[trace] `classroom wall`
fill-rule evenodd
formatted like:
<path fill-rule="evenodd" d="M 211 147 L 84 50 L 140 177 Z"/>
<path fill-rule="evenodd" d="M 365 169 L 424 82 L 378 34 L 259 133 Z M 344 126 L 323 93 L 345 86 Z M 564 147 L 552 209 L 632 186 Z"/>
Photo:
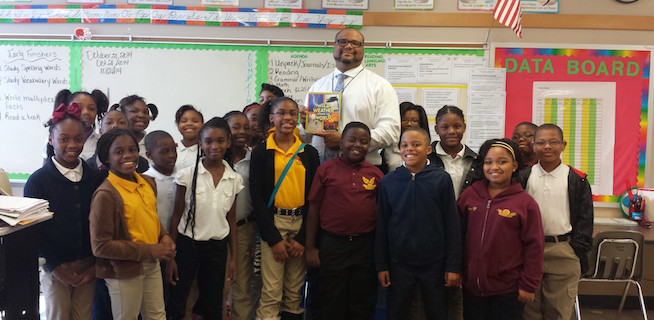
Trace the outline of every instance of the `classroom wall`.
<path fill-rule="evenodd" d="M 290 28 L 205 27 L 201 26 L 166 25 L 108 24 L 81 25 L 89 28 L 94 35 L 119 35 L 181 37 L 195 37 L 241 39 L 310 40 L 330 40 L 334 38 L 335 30 Z M 518 39 L 509 28 L 495 26 L 491 31 L 488 41 L 492 43 L 559 44 L 563 45 L 578 44 L 604 45 L 611 46 L 629 45 L 650 46 L 654 50 L 654 31 L 601 30 L 597 29 L 534 29 L 524 25 L 523 30 L 523 39 Z M 366 26 L 365 17 L 363 31 L 367 42 L 468 42 L 483 43 L 489 28 L 433 27 L 404 27 Z M 602 18 L 595 15 L 626 16 L 647 16 L 654 12 L 654 1 L 643 0 L 632 4 L 621 4 L 613 0 L 591 0 L 585 1 L 561 0 L 559 15 L 585 15 L 590 24 L 600 19 L 610 19 L 611 17 Z M 0 34 L 24 34 L 33 35 L 46 34 L 72 34 L 75 28 L 81 26 L 74 24 L 4 24 L 0 29 Z M 469 12 L 460 12 L 456 10 L 457 0 L 435 0 L 435 13 L 451 13 L 472 14 Z M 370 0 L 369 12 L 407 12 L 393 10 L 393 0 Z M 263 0 L 240 0 L 240 7 L 263 7 Z M 597 208 L 595 213 L 599 216 L 616 216 L 620 213 L 615 209 Z M 654 176 L 648 160 L 645 184 L 651 187 Z M 304 0 L 304 8 L 320 8 L 321 0 Z M 201 0 L 175 0 L 174 5 L 199 5 Z M 30 4 L 43 4 L 66 3 L 62 0 L 52 1 L 34 0 Z M 105 4 L 125 4 L 126 0 L 121 1 L 107 0 Z M 654 123 L 651 111 L 649 123 Z M 652 150 L 650 138 L 647 150 Z M 647 135 L 651 137 L 651 124 Z M 16 191 L 22 191 L 19 185 Z"/>

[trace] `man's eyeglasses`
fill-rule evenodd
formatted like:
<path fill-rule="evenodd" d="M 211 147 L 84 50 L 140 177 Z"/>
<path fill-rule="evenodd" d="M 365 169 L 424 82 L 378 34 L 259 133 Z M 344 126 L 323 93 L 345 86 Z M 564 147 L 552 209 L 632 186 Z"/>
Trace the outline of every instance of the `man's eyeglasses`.
<path fill-rule="evenodd" d="M 341 39 L 337 39 L 336 42 L 339 46 L 344 47 L 350 44 L 355 48 L 359 48 L 363 46 L 363 42 L 362 42 L 355 40 Z"/>

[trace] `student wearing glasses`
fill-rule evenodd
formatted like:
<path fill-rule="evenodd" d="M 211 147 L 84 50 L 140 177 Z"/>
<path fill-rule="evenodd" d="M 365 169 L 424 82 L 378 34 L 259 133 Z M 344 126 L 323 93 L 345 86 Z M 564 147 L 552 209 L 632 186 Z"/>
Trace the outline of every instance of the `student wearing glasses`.
<path fill-rule="evenodd" d="M 514 129 L 511 140 L 518 144 L 524 167 L 528 167 L 532 166 L 538 162 L 538 159 L 534 151 L 533 144 L 534 140 L 534 136 L 537 126 L 530 122 L 520 122 Z"/>
<path fill-rule="evenodd" d="M 536 201 L 540 207 L 545 244 L 544 251 L 543 276 L 540 288 L 536 290 L 534 301 L 526 305 L 524 311 L 524 319 L 570 319 L 577 293 L 579 276 L 588 270 L 588 252 L 591 248 L 593 227 L 593 206 L 591 190 L 587 175 L 563 163 L 560 156 L 567 146 L 561 128 L 553 124 L 543 124 L 535 130 L 534 141 L 534 151 L 538 159 L 537 163 L 521 172 L 521 179 L 523 187 Z"/>
<path fill-rule="evenodd" d="M 314 135 L 310 144 L 316 147 L 320 155 L 321 162 L 338 157 L 342 130 L 349 122 L 359 121 L 371 128 L 371 141 L 366 160 L 373 165 L 380 165 L 382 161 L 379 150 L 385 148 L 391 148 L 399 143 L 400 129 L 400 116 L 398 112 L 398 99 L 395 91 L 386 79 L 363 67 L 362 63 L 364 55 L 364 37 L 359 30 L 351 28 L 341 29 L 336 35 L 333 52 L 336 67 L 334 71 L 320 79 L 310 87 L 309 92 L 342 92 L 341 118 L 338 132 L 325 132 Z"/>

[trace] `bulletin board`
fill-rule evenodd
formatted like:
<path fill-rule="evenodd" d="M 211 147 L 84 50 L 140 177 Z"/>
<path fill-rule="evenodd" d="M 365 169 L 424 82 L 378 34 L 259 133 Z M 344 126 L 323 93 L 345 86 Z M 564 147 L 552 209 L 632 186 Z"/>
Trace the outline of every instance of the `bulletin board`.
<path fill-rule="evenodd" d="M 650 100 L 650 67 L 651 51 L 644 48 L 623 49 L 603 48 L 549 47 L 495 44 L 491 49 L 491 59 L 496 67 L 506 68 L 506 118 L 505 131 L 508 135 L 519 122 L 531 121 L 537 124 L 555 123 L 563 129 L 567 146 L 562 155 L 563 161 L 587 174 L 594 194 L 594 201 L 607 202 L 617 201 L 617 197 L 626 189 L 625 182 L 640 187 L 644 185 L 647 136 L 648 105 Z"/>
<path fill-rule="evenodd" d="M 174 113 L 181 105 L 192 104 L 203 112 L 205 120 L 222 115 L 232 110 L 242 110 L 247 104 L 257 101 L 261 83 L 268 82 L 280 86 L 287 95 L 295 99 L 301 104 L 311 84 L 334 69 L 334 61 L 331 47 L 291 46 L 274 46 L 243 44 L 206 44 L 134 42 L 0 40 L 0 132 L 4 152 L 0 153 L 0 166 L 6 170 L 12 180 L 26 180 L 42 163 L 41 153 L 48 136 L 47 129 L 42 126 L 52 114 L 55 94 L 64 88 L 72 91 L 100 89 L 108 95 L 111 105 L 130 94 L 137 94 L 159 107 L 159 117 L 150 123 L 147 131 L 166 130 L 178 141 L 181 137 L 174 122 Z M 385 58 L 402 56 L 473 57 L 485 61 L 485 50 L 477 48 L 452 49 L 430 48 L 413 49 L 397 48 L 366 48 L 364 66 L 383 76 Z"/>

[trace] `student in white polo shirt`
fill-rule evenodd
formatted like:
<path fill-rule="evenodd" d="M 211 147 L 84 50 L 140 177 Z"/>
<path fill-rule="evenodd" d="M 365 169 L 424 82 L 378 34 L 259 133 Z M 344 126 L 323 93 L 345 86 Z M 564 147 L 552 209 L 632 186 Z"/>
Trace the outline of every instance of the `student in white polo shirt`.
<path fill-rule="evenodd" d="M 538 203 L 541 211 L 542 223 L 545 236 L 544 269 L 541 286 L 536 292 L 535 301 L 526 305 L 524 312 L 524 319 L 570 319 L 578 287 L 579 277 L 588 269 L 587 252 L 591 249 L 593 225 L 593 206 L 591 188 L 585 174 L 561 162 L 561 154 L 565 149 L 566 145 L 561 128 L 553 124 L 544 124 L 537 128 L 535 134 L 534 150 L 540 161 L 522 173 L 522 183 L 526 190 Z"/>

